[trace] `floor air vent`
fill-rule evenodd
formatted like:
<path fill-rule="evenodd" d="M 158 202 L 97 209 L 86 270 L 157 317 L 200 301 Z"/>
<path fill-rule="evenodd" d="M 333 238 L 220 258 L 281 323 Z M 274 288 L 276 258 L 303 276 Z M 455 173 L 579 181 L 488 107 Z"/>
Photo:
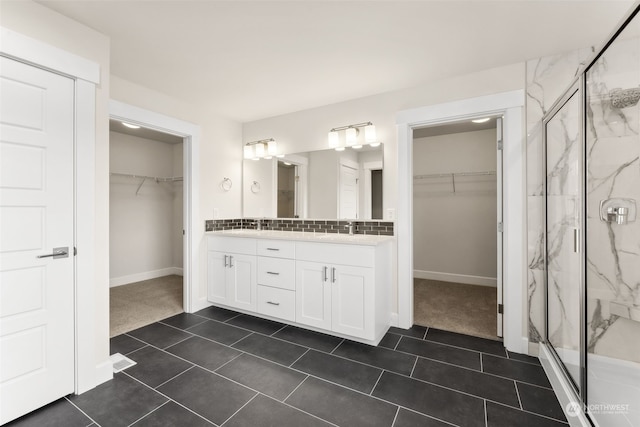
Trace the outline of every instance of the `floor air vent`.
<path fill-rule="evenodd" d="M 116 353 L 110 356 L 110 360 L 112 361 L 113 367 L 113 373 L 117 373 L 126 369 L 136 364 L 136 362 L 119 353 Z"/>

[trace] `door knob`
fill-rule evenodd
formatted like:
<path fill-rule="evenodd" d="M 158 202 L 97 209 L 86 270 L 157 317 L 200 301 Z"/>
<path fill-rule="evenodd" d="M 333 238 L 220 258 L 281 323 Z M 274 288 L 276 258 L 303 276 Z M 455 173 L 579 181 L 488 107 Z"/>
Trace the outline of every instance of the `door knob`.
<path fill-rule="evenodd" d="M 56 248 L 53 248 L 52 254 L 38 255 L 37 258 L 43 258 L 52 257 L 55 259 L 64 258 L 68 258 L 69 254 L 68 251 L 68 247 L 60 247 Z"/>

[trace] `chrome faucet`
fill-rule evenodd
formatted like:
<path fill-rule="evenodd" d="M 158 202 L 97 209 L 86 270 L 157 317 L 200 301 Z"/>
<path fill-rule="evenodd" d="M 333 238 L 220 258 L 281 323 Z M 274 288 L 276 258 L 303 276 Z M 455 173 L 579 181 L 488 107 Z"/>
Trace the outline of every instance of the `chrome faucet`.
<path fill-rule="evenodd" d="M 348 228 L 348 231 L 349 235 L 354 235 L 354 226 L 353 221 L 348 221 L 347 225 L 345 225 L 345 228 Z"/>

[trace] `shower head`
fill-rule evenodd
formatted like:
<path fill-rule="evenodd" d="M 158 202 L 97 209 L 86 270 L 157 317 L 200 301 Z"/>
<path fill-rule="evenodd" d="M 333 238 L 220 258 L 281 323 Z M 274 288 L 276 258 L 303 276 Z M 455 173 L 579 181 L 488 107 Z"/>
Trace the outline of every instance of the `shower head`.
<path fill-rule="evenodd" d="M 613 89 L 609 92 L 610 101 L 612 106 L 619 109 L 634 106 L 637 104 L 640 99 L 640 87 L 636 88 L 624 89 L 617 88 Z"/>

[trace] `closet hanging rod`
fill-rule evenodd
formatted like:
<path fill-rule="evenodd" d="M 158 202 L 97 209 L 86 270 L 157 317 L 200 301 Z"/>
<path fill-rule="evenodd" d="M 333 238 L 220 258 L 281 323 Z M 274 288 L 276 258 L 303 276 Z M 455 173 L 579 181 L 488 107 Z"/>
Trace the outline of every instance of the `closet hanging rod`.
<path fill-rule="evenodd" d="M 440 178 L 450 178 L 453 176 L 489 176 L 496 175 L 496 171 L 480 171 L 478 172 L 462 172 L 444 173 L 432 174 L 414 175 L 413 179 L 419 179 Z"/>
<path fill-rule="evenodd" d="M 137 179 L 141 179 L 145 180 L 148 179 L 153 180 L 157 182 L 169 182 L 182 181 L 184 177 L 160 177 L 148 176 L 131 174 L 117 173 L 113 172 L 109 174 L 112 176 L 119 176 Z"/>

